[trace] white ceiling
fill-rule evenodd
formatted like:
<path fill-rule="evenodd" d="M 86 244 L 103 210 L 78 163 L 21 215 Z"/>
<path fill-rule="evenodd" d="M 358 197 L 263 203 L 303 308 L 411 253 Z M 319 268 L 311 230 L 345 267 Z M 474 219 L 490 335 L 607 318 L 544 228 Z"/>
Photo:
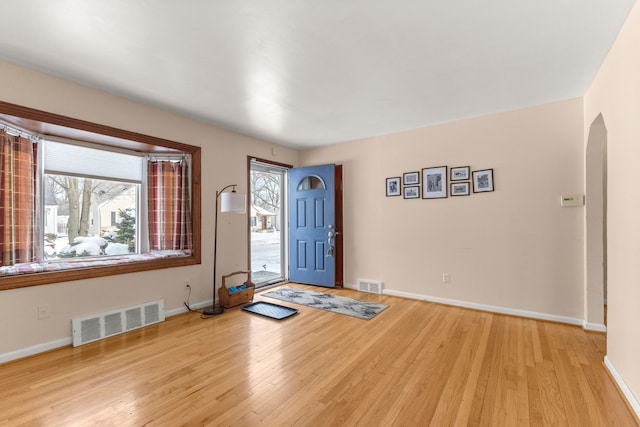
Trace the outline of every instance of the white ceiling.
<path fill-rule="evenodd" d="M 301 148 L 379 135 L 496 112 L 583 96 L 635 1 L 631 0 L 275 0 L 0 0 L 2 19 L 0 27 L 0 57 L 5 60 L 197 118 L 270 141 Z"/>

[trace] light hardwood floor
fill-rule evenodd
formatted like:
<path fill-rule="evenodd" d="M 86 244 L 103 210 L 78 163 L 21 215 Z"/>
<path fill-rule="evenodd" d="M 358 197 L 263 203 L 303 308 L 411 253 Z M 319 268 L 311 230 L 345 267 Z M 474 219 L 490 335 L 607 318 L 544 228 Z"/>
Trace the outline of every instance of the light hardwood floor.
<path fill-rule="evenodd" d="M 0 426 L 140 426 L 144 425 L 317 426 L 468 426 L 633 426 L 637 423 L 603 366 L 605 335 L 586 333 L 578 327 L 500 315 L 387 296 L 344 290 L 325 290 L 332 293 L 389 304 L 390 308 L 368 321 L 256 296 L 261 299 L 296 307 L 301 311 L 293 317 L 279 322 L 235 309 L 203 321 L 198 313 L 190 313 L 169 318 L 166 322 L 76 348 L 63 348 L 0 366 Z"/>

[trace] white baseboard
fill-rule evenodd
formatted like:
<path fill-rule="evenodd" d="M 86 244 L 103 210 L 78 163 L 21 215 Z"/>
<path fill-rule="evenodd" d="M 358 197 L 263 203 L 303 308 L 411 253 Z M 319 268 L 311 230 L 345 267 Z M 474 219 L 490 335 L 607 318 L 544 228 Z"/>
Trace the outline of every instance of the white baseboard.
<path fill-rule="evenodd" d="M 45 343 L 40 344 L 26 348 L 14 351 L 8 353 L 0 354 L 0 363 L 3 363 L 22 358 L 30 356 L 47 351 L 57 348 L 66 346 L 72 344 L 72 336 L 67 337 Z"/>
<path fill-rule="evenodd" d="M 383 294 L 433 302 L 449 305 L 497 313 L 537 319 L 582 326 L 584 323 L 583 319 L 569 317 L 516 309 L 498 306 L 489 305 L 457 300 L 410 293 L 385 289 Z"/>
<path fill-rule="evenodd" d="M 0 364 L 19 359 L 72 344 L 72 336 L 62 338 L 52 341 L 36 345 L 26 348 L 2 354 L 0 354 Z M 169 317 L 187 312 L 187 308 L 184 306 L 171 310 L 165 312 L 165 317 Z M 189 305 L 193 309 L 200 309 L 212 305 L 212 299 L 207 300 Z"/>
<path fill-rule="evenodd" d="M 599 332 L 607 332 L 605 324 L 589 323 L 582 319 L 537 312 L 509 308 L 505 307 L 482 304 L 425 295 L 387 289 L 383 289 L 383 294 L 433 302 L 449 305 L 497 313 L 537 319 L 582 326 L 584 330 Z M 343 288 L 358 290 L 358 286 L 354 284 L 345 284 Z"/>
<path fill-rule="evenodd" d="M 165 312 L 165 316 L 168 317 L 188 312 L 188 310 L 186 306 L 183 305 L 175 309 L 169 310 Z M 195 303 L 189 305 L 190 309 L 201 309 L 212 305 L 213 299 L 207 299 L 209 300 L 202 301 Z"/>
<path fill-rule="evenodd" d="M 600 324 L 592 323 L 584 321 L 583 324 L 583 328 L 588 331 L 601 332 L 606 332 L 607 330 L 606 326 L 604 324 Z"/>
<path fill-rule="evenodd" d="M 607 368 L 614 379 L 616 383 L 625 397 L 627 401 L 638 418 L 640 418 L 640 402 L 636 398 L 633 393 L 626 384 L 623 379 L 621 375 L 619 374 L 610 360 L 606 355 L 603 362 Z"/>

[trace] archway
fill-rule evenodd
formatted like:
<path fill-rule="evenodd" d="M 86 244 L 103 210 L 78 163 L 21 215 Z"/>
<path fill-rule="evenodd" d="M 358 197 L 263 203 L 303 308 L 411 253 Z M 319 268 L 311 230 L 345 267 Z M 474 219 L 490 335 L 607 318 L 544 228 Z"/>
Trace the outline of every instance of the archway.
<path fill-rule="evenodd" d="M 584 307 L 585 311 L 585 328 L 591 330 L 606 331 L 605 311 L 607 284 L 606 280 L 607 256 L 607 231 L 606 226 L 607 216 L 607 132 L 603 117 L 600 113 L 591 124 L 587 141 L 585 167 L 586 189 L 586 220 L 585 224 L 586 238 L 586 255 Z"/>

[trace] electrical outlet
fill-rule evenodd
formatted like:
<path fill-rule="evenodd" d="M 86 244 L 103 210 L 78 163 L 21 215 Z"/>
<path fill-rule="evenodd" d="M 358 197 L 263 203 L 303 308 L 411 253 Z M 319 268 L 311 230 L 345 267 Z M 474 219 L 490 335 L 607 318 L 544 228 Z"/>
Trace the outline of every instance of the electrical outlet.
<path fill-rule="evenodd" d="M 190 286 L 190 282 L 189 280 L 185 280 L 184 282 L 184 286 L 187 290 L 188 289 L 192 286 Z"/>
<path fill-rule="evenodd" d="M 50 308 L 49 304 L 40 304 L 38 307 L 38 319 L 41 320 L 46 319 L 50 317 Z"/>
<path fill-rule="evenodd" d="M 450 274 L 446 273 L 443 273 L 442 276 L 442 283 L 447 284 L 451 283 L 450 282 Z"/>

